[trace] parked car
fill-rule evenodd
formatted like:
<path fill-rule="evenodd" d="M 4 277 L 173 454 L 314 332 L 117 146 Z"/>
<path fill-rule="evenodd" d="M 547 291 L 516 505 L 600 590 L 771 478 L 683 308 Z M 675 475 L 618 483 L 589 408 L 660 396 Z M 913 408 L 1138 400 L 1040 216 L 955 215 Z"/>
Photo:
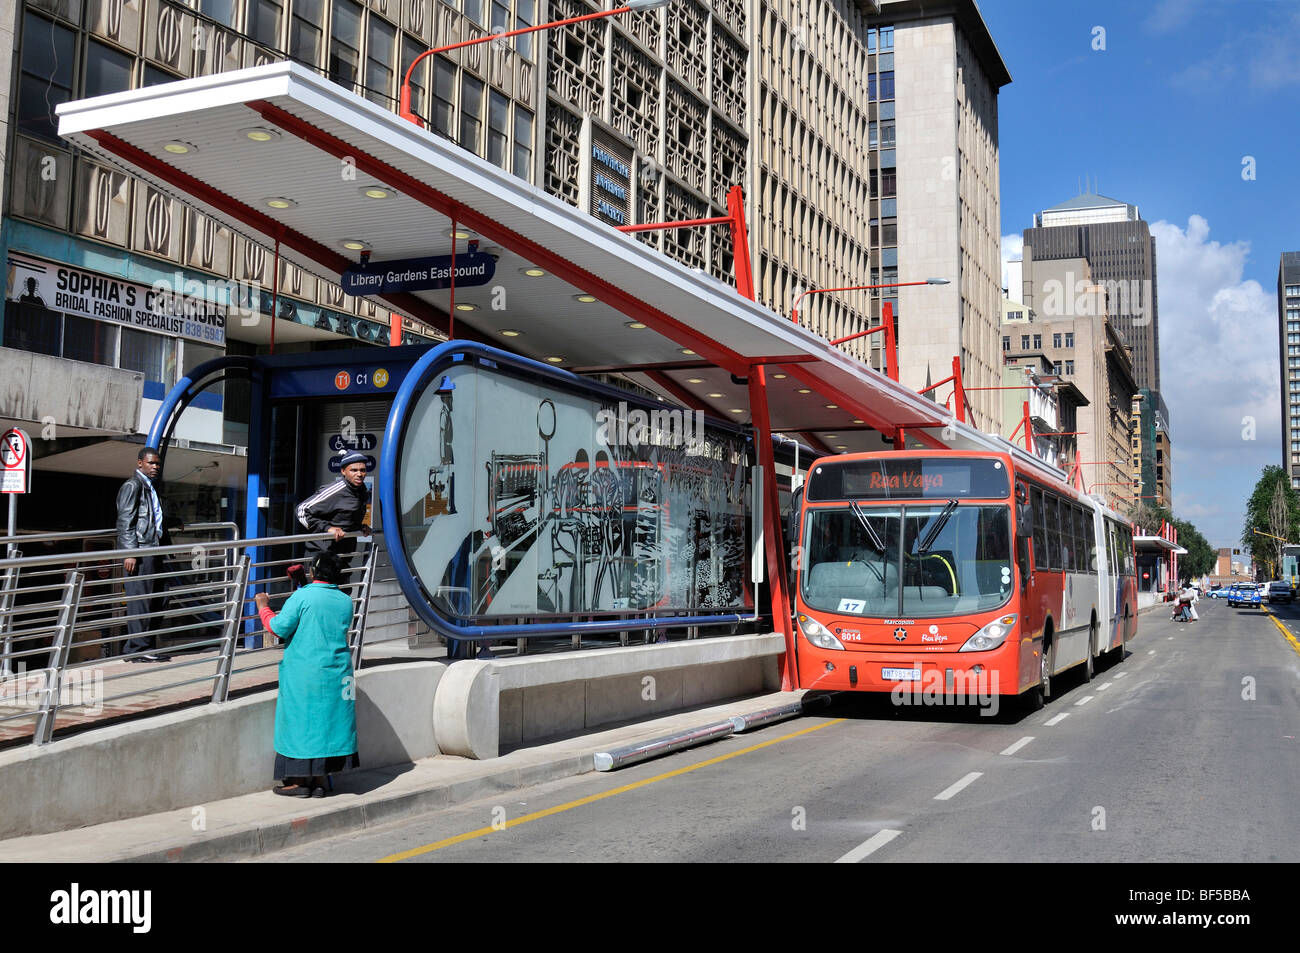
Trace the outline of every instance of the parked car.
<path fill-rule="evenodd" d="M 1290 584 L 1284 581 L 1273 581 L 1268 584 L 1267 591 L 1267 600 L 1269 604 L 1277 602 L 1291 603 L 1293 600 L 1293 593 Z"/>

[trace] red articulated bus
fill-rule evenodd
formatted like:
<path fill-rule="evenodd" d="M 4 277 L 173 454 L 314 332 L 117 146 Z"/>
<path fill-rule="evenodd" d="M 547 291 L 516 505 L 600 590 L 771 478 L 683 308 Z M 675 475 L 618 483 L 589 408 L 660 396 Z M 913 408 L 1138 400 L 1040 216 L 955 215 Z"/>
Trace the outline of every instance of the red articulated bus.
<path fill-rule="evenodd" d="M 1036 709 L 1051 695 L 1052 678 L 1074 667 L 1089 680 L 1100 657 L 1119 662 L 1136 631 L 1136 584 L 1131 522 L 1066 483 L 1054 468 L 1020 452 L 950 451 L 849 454 L 819 459 L 809 469 L 800 504 L 796 578 L 796 661 L 800 688 L 891 693 L 901 704 L 980 702 L 1020 698 Z"/>

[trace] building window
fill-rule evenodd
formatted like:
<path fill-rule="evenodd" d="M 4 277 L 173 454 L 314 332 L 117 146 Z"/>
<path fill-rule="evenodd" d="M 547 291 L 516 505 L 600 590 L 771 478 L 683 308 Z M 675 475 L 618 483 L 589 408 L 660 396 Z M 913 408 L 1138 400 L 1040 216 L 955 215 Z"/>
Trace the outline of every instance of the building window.
<path fill-rule="evenodd" d="M 1074 332 L 1065 332 L 1065 341 L 1064 346 L 1067 348 L 1074 348 Z"/>
<path fill-rule="evenodd" d="M 1074 362 L 1073 360 L 1067 360 L 1064 362 L 1065 366 L 1065 375 L 1072 375 L 1075 373 Z"/>
<path fill-rule="evenodd" d="M 1030 342 L 1030 335 L 1021 335 L 1021 350 L 1029 350 Z"/>
<path fill-rule="evenodd" d="M 1011 349 L 1011 340 L 1010 336 L 1002 336 L 1002 350 L 1005 352 L 1009 352 Z"/>
<path fill-rule="evenodd" d="M 427 57 L 411 74 L 411 109 L 417 115 L 427 117 L 428 115 L 425 97 L 426 93 L 425 77 L 429 66 Z M 404 78 L 412 63 L 426 50 L 424 43 L 404 34 L 402 40 L 402 52 L 401 63 L 402 75 Z"/>
<path fill-rule="evenodd" d="M 896 129 L 894 121 L 889 121 L 880 123 L 880 142 L 881 148 L 888 149 L 893 149 L 896 144 Z"/>
<path fill-rule="evenodd" d="M 877 121 L 870 121 L 869 125 L 868 144 L 869 148 L 876 148 L 878 145 L 878 125 Z"/>
<path fill-rule="evenodd" d="M 896 195 L 897 185 L 897 181 L 896 170 L 882 170 L 880 174 L 881 190 L 881 195 L 887 197 Z"/>
<path fill-rule="evenodd" d="M 113 367 L 116 361 L 117 338 L 118 326 L 105 322 L 69 314 L 64 316 L 63 358 Z"/>
<path fill-rule="evenodd" d="M 176 365 L 175 356 L 175 339 L 124 327 L 121 330 L 121 349 L 120 366 L 124 369 L 134 370 L 144 374 L 146 380 L 160 382 L 169 387 L 174 383 Z"/>
<path fill-rule="evenodd" d="M 448 138 L 454 138 L 453 126 L 455 95 L 456 67 L 440 56 L 434 55 L 433 99 L 431 119 L 434 130 Z"/>
<path fill-rule="evenodd" d="M 1062 372 L 1062 365 L 1059 361 L 1053 363 L 1053 373 L 1057 376 L 1061 376 Z"/>
<path fill-rule="evenodd" d="M 1062 345 L 1062 335 L 1059 333 L 1053 333 L 1053 348 L 1060 348 Z"/>
<path fill-rule="evenodd" d="M 482 25 L 483 19 L 483 0 L 464 0 L 463 13 L 473 24 Z"/>
<path fill-rule="evenodd" d="M 280 30 L 283 13 L 283 5 L 275 0 L 250 0 L 248 32 L 255 42 L 262 46 L 277 50 L 281 48 Z"/>
<path fill-rule="evenodd" d="M 1289 286 L 1285 286 L 1285 296 L 1300 296 L 1300 285 L 1293 285 Z"/>
<path fill-rule="evenodd" d="M 131 72 L 133 64 L 133 58 L 107 45 L 92 40 L 87 43 L 85 66 L 84 96 L 88 98 L 105 94 L 125 91 L 131 88 Z"/>
<path fill-rule="evenodd" d="M 491 89 L 489 97 L 487 144 L 487 160 L 508 171 L 508 163 L 510 156 L 510 103 L 507 97 Z"/>
<path fill-rule="evenodd" d="M 536 0 L 516 0 L 516 16 L 515 29 L 523 29 L 536 24 Z M 522 34 L 515 38 L 516 51 L 522 56 L 531 60 L 533 56 L 533 34 Z"/>
<path fill-rule="evenodd" d="M 460 113 L 460 134 L 459 143 L 462 147 L 479 154 L 482 152 L 481 135 L 483 125 L 484 83 L 468 74 L 462 74 Z"/>
<path fill-rule="evenodd" d="M 350 89 L 356 85 L 360 65 L 361 7 L 350 0 L 337 0 L 334 6 L 329 57 L 329 79 Z"/>
<path fill-rule="evenodd" d="M 513 173 L 526 181 L 532 182 L 533 172 L 533 155 L 532 146 L 534 117 L 532 113 L 516 104 L 514 120 L 514 160 Z"/>
<path fill-rule="evenodd" d="M 54 106 L 73 99 L 74 68 L 76 61 L 76 35 L 73 31 L 44 18 L 27 13 L 24 19 L 21 75 L 18 93 L 17 125 L 20 132 L 59 143 Z"/>
<path fill-rule="evenodd" d="M 1042 334 L 1034 334 L 1033 337 L 1033 346 L 1034 350 L 1041 350 L 1042 346 Z"/>
<path fill-rule="evenodd" d="M 201 13 L 225 26 L 233 28 L 237 26 L 236 22 L 237 8 L 236 0 L 200 0 L 198 5 Z"/>
<path fill-rule="evenodd" d="M 318 65 L 319 61 L 323 31 L 323 0 L 295 0 L 290 27 L 289 54 L 291 58 L 314 67 Z"/>
<path fill-rule="evenodd" d="M 391 109 L 394 101 L 393 92 L 394 64 L 396 28 L 371 13 L 369 21 L 369 30 L 366 61 L 366 95 L 373 103 Z"/>
<path fill-rule="evenodd" d="M 880 205 L 880 212 L 883 217 L 897 217 L 897 198 L 882 199 Z"/>

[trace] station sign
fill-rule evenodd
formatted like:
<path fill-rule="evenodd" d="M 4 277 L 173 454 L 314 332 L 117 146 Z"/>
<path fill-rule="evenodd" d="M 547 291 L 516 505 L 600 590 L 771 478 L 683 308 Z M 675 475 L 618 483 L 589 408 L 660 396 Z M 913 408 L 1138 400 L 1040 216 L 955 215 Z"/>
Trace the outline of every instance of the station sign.
<path fill-rule="evenodd" d="M 615 227 L 628 224 L 630 220 L 633 151 L 593 122 L 589 162 L 590 205 L 589 213 Z"/>
<path fill-rule="evenodd" d="M 16 427 L 4 432 L 0 439 L 0 493 L 13 494 L 24 494 L 31 491 L 31 441 L 26 432 Z"/>
<path fill-rule="evenodd" d="M 340 285 L 347 293 L 358 296 L 367 296 L 448 288 L 451 284 L 452 256 L 447 255 L 377 262 L 366 262 L 348 269 L 341 276 Z M 491 255 L 473 250 L 455 255 L 455 283 L 459 288 L 485 285 L 494 278 L 496 260 Z"/>

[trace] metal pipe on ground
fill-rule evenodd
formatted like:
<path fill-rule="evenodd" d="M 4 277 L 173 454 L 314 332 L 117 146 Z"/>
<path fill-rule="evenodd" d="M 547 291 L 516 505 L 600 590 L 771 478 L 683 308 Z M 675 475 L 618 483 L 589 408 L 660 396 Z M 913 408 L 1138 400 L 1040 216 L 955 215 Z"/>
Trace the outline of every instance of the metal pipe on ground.
<path fill-rule="evenodd" d="M 628 766 L 701 744 L 721 739 L 734 732 L 733 722 L 728 720 L 678 734 L 594 754 L 594 766 L 597 771 L 609 771 Z"/>

